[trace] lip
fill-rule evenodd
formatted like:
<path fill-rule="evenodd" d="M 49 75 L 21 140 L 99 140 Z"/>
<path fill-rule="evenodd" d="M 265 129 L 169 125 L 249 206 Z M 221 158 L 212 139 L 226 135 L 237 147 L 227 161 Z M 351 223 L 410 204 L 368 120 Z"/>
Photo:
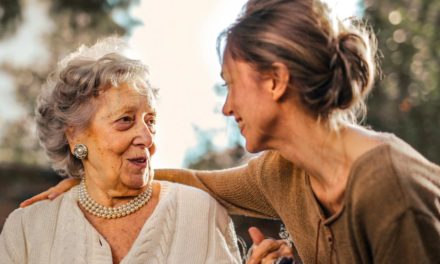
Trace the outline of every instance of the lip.
<path fill-rule="evenodd" d="M 140 169 L 145 169 L 147 167 L 147 163 L 148 159 L 144 156 L 138 156 L 140 157 L 135 157 L 127 159 L 129 162 L 131 164 L 136 167 Z"/>
<path fill-rule="evenodd" d="M 244 126 L 244 125 L 241 118 L 235 118 L 235 120 L 238 126 L 241 133 L 243 134 Z"/>

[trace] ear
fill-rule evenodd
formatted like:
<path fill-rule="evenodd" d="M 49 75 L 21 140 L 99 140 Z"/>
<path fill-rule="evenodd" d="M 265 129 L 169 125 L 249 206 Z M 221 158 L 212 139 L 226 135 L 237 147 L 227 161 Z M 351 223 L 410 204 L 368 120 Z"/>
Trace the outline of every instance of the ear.
<path fill-rule="evenodd" d="M 70 127 L 70 126 L 66 129 L 65 134 L 67 139 L 71 152 L 73 152 L 74 146 L 78 143 L 77 140 L 77 133 L 74 127 Z"/>
<path fill-rule="evenodd" d="M 284 63 L 276 62 L 272 64 L 272 69 L 271 73 L 272 83 L 271 92 L 273 100 L 278 101 L 286 94 L 288 87 L 290 75 L 289 71 L 287 67 Z"/>

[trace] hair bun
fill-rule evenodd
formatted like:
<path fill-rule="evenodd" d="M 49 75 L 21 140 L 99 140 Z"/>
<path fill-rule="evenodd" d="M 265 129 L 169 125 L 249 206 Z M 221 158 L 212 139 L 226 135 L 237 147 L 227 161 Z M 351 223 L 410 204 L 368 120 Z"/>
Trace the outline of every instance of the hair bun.
<path fill-rule="evenodd" d="M 331 113 L 334 109 L 344 110 L 364 104 L 363 99 L 371 88 L 374 78 L 374 69 L 370 69 L 373 65 L 371 55 L 371 51 L 369 51 L 369 46 L 363 36 L 354 32 L 341 32 L 334 40 L 331 44 L 334 51 L 334 53 L 330 61 L 331 81 L 329 84 L 327 96 L 323 98 L 326 102 L 322 104 L 324 113 Z"/>

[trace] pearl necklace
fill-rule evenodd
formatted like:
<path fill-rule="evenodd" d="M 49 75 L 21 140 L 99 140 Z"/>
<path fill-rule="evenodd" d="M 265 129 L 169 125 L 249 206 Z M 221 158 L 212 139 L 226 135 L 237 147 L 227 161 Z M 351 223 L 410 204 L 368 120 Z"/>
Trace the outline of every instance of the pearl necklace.
<path fill-rule="evenodd" d="M 117 207 L 106 207 L 99 204 L 90 197 L 87 191 L 85 183 L 85 179 L 83 176 L 78 190 L 79 198 L 78 200 L 80 205 L 88 212 L 95 216 L 102 218 L 111 219 L 123 217 L 131 214 L 139 210 L 143 206 L 148 203 L 151 197 L 152 193 L 152 185 L 150 184 L 148 185 L 147 190 L 143 192 L 137 196 L 127 203 Z"/>

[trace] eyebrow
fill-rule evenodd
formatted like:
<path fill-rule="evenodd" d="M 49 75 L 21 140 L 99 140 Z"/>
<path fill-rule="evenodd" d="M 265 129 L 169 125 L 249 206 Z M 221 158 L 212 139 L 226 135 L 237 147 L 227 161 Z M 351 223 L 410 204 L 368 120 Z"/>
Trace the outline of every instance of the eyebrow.
<path fill-rule="evenodd" d="M 131 112 L 135 111 L 135 107 L 129 106 L 124 106 L 120 108 L 112 111 L 110 112 L 109 116 L 114 116 L 118 115 L 122 113 Z"/>
<path fill-rule="evenodd" d="M 133 112 L 137 110 L 137 108 L 132 106 L 125 106 L 123 107 L 118 109 L 111 112 L 108 116 L 109 117 L 114 117 L 120 115 L 122 113 Z M 157 116 L 157 112 L 156 109 L 150 109 L 152 110 L 147 113 L 148 115 Z"/>
<path fill-rule="evenodd" d="M 148 113 L 148 115 L 157 116 L 157 112 L 154 108 L 152 111 Z"/>

